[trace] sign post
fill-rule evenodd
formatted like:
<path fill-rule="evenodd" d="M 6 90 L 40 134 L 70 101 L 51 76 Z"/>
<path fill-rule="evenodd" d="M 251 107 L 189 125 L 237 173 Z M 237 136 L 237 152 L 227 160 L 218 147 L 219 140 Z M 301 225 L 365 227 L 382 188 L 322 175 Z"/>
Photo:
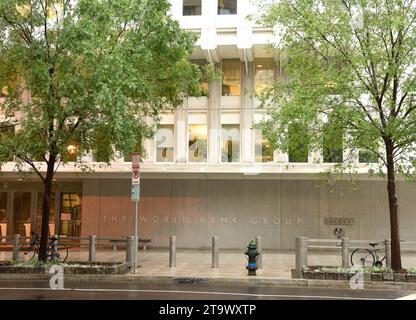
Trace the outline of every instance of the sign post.
<path fill-rule="evenodd" d="M 133 249 L 134 247 L 133 264 L 133 272 L 136 273 L 137 266 L 138 244 L 138 204 L 140 200 L 140 155 L 135 152 L 132 156 L 132 199 L 135 203 L 134 222 L 134 242 Z"/>

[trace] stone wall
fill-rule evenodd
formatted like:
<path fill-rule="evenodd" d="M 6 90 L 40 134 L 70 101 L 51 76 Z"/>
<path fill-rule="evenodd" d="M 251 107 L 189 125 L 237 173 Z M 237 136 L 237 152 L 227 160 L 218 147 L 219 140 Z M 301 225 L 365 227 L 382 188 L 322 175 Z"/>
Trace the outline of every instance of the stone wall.
<path fill-rule="evenodd" d="M 303 235 L 313 238 L 334 238 L 334 228 L 339 227 L 345 229 L 345 235 L 352 239 L 382 239 L 389 238 L 389 224 L 386 185 L 381 181 L 359 181 L 357 191 L 352 191 L 349 183 L 338 182 L 333 186 L 324 185 L 317 180 L 199 179 L 143 179 L 141 186 L 141 197 L 139 213 L 139 238 L 151 238 L 153 247 L 168 247 L 169 235 L 176 235 L 178 248 L 206 248 L 210 246 L 212 236 L 216 235 L 220 236 L 221 248 L 244 249 L 250 240 L 258 235 L 263 237 L 264 249 L 290 249 L 294 247 L 295 237 Z M 133 204 L 130 199 L 130 180 L 125 179 L 88 179 L 83 181 L 83 216 L 82 231 L 83 235 L 113 236 L 130 235 L 133 230 Z M 400 182 L 398 188 L 400 214 L 401 238 L 407 240 L 416 240 L 416 229 L 415 198 L 416 184 Z M 328 224 L 325 218 L 349 218 L 350 225 L 338 224 Z M 340 223 L 347 222 L 332 219 L 330 223 Z"/>

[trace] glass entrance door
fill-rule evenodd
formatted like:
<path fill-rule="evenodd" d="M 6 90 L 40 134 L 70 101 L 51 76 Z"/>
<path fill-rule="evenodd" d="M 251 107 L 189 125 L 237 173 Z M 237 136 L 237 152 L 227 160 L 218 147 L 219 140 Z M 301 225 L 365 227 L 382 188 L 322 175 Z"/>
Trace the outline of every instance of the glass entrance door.
<path fill-rule="evenodd" d="M 31 228 L 30 220 L 31 198 L 31 192 L 20 192 L 16 191 L 14 194 L 13 223 L 13 234 L 19 234 L 22 236 L 30 236 L 30 226 Z"/>
<path fill-rule="evenodd" d="M 81 237 L 82 206 L 82 195 L 78 193 L 61 193 L 61 205 L 60 228 L 60 235 L 75 237 Z"/>
<path fill-rule="evenodd" d="M 7 214 L 7 192 L 0 192 L 0 236 L 6 236 L 7 232 L 7 221 L 8 223 Z M 0 242 L 6 242 L 6 241 L 5 237 L 4 239 L 0 240 Z"/>

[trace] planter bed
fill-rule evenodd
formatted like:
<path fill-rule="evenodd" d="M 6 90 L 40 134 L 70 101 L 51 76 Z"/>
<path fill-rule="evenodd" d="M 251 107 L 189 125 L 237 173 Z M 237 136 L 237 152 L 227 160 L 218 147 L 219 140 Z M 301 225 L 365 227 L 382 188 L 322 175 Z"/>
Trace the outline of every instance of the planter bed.
<path fill-rule="evenodd" d="M 304 267 L 301 273 L 301 278 L 311 280 L 342 280 L 347 281 L 357 274 L 360 270 L 352 268 L 343 268 L 319 266 L 307 266 L 309 267 Z M 370 268 L 364 270 L 363 276 L 365 281 L 382 282 L 416 282 L 416 274 L 415 269 L 411 269 L 411 271 L 396 273 L 387 268 Z M 299 274 L 293 268 L 292 273 L 292 278 L 300 278 L 295 276 Z"/>
<path fill-rule="evenodd" d="M 127 274 L 130 270 L 130 265 L 127 263 L 116 263 L 94 262 L 71 262 L 69 263 L 61 264 L 64 269 L 64 274 Z M 49 273 L 49 269 L 52 264 L 45 265 L 31 264 L 13 264 L 9 262 L 0 262 L 0 273 L 14 273 L 37 274 L 42 274 Z"/>

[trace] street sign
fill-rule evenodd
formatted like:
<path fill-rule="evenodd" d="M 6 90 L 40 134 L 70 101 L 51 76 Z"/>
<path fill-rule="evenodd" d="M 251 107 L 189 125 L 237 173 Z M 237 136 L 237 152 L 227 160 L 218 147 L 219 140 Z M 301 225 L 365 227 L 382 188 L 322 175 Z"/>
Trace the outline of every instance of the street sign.
<path fill-rule="evenodd" d="M 140 155 L 138 154 L 133 154 L 132 157 L 132 185 L 139 184 L 140 184 Z"/>
<path fill-rule="evenodd" d="M 133 202 L 140 201 L 140 184 L 133 184 L 132 187 L 132 198 L 131 198 Z"/>

